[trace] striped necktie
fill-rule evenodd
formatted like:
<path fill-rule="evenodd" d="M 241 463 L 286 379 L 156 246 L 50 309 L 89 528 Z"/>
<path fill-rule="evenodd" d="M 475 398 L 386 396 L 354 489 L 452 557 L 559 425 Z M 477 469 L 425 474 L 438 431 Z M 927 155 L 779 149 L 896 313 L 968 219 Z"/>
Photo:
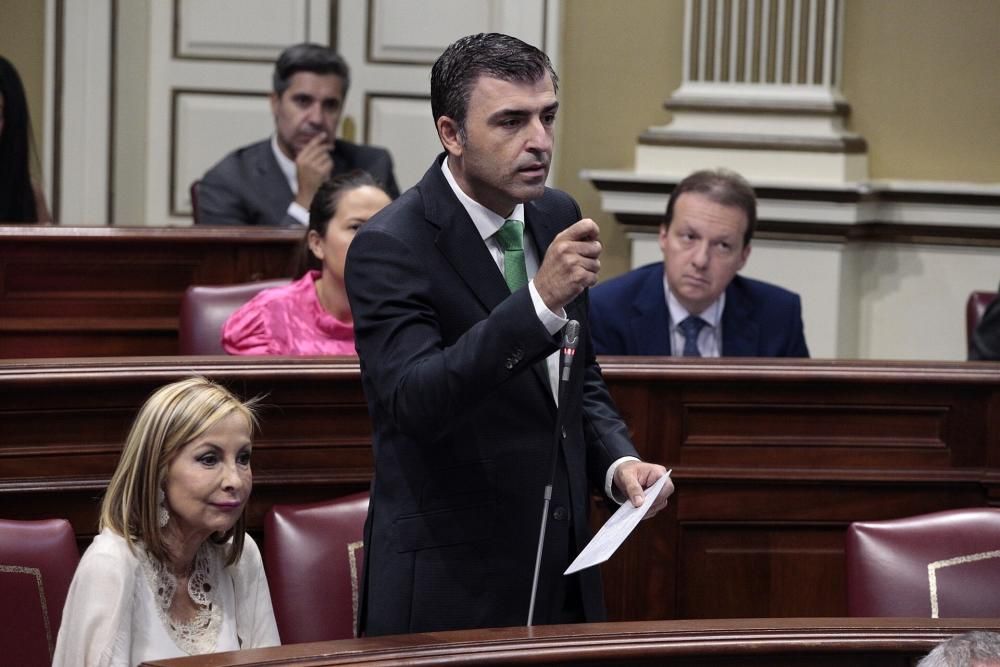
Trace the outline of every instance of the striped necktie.
<path fill-rule="evenodd" d="M 699 332 L 708 322 L 696 316 L 689 316 L 680 322 L 678 326 L 685 340 L 682 356 L 687 357 L 702 357 L 697 344 Z"/>

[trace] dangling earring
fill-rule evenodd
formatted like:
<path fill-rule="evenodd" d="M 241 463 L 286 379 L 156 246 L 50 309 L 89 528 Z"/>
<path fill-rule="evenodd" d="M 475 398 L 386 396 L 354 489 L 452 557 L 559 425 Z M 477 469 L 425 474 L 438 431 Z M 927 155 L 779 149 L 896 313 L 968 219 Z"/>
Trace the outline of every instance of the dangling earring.
<path fill-rule="evenodd" d="M 157 513 L 157 519 L 159 527 L 163 528 L 168 524 L 170 517 L 165 501 L 165 494 L 163 490 L 159 488 L 157 502 L 158 502 Z"/>

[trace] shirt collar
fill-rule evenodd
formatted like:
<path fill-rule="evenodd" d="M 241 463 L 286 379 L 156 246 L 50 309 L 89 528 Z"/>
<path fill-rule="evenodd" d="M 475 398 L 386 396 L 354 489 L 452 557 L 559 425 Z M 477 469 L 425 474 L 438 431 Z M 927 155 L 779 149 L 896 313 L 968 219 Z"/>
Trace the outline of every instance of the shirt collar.
<path fill-rule="evenodd" d="M 295 162 L 284 154 L 279 147 L 276 134 L 273 134 L 271 140 L 271 146 L 276 160 L 281 171 L 285 177 L 293 194 L 297 194 L 298 189 L 297 184 L 297 168 Z"/>
<path fill-rule="evenodd" d="M 665 296 L 671 319 L 671 324 L 674 328 L 691 314 L 679 301 L 670 289 L 666 274 L 664 271 L 663 281 Z M 698 316 L 706 322 L 711 327 L 717 330 L 720 325 L 725 303 L 725 294 L 724 290 L 720 297 L 701 313 Z"/>
<path fill-rule="evenodd" d="M 449 185 L 469 215 L 481 237 L 484 241 L 492 236 L 497 232 L 507 219 L 515 219 L 524 222 L 524 203 L 518 203 L 509 218 L 505 218 L 472 199 L 461 189 L 449 167 L 447 154 L 441 165 L 441 169 Z"/>

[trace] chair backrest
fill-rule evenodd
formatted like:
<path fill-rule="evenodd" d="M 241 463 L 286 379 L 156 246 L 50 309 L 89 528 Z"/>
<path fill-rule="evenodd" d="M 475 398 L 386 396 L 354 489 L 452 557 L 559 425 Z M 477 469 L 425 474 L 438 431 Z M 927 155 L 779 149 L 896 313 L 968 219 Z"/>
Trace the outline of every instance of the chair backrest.
<path fill-rule="evenodd" d="M 846 538 L 846 553 L 848 612 L 849 616 L 956 618 L 1000 617 L 1000 508 L 973 508 L 946 511 L 893 520 L 851 523 Z"/>
<path fill-rule="evenodd" d="M 0 520 L 0 664 L 27 667 L 50 666 L 68 590 L 79 559 L 79 553 L 72 527 L 65 519 L 54 519 L 32 521 Z"/>
<path fill-rule="evenodd" d="M 228 318 L 232 313 L 262 290 L 289 284 L 289 278 L 254 282 L 216 286 L 189 286 L 183 296 L 179 321 L 179 355 L 200 355 L 225 354 L 221 341 L 222 328 Z"/>
<path fill-rule="evenodd" d="M 355 635 L 363 562 L 363 530 L 369 502 L 368 492 L 363 492 L 330 501 L 293 505 L 274 505 L 266 514 L 264 524 L 264 560 L 276 618 L 282 643 L 296 643 L 351 638 Z"/>
<path fill-rule="evenodd" d="M 998 292 L 982 291 L 972 291 L 969 296 L 966 305 L 966 321 L 967 347 L 970 357 L 973 345 L 973 335 L 986 309 L 998 296 Z"/>

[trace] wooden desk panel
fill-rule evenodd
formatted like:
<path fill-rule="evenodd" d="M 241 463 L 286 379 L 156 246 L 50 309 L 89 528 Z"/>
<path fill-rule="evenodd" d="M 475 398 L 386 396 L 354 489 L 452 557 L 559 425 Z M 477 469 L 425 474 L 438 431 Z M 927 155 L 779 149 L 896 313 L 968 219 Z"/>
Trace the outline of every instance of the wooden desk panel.
<path fill-rule="evenodd" d="M 602 359 L 610 389 L 627 419 L 643 457 L 672 467 L 677 490 L 666 513 L 640 526 L 623 553 L 604 566 L 610 616 L 617 619 L 837 616 L 847 613 L 843 581 L 843 534 L 850 521 L 892 518 L 966 506 L 1000 505 L 996 473 L 1000 462 L 1000 366 L 993 364 L 935 364 L 760 360 L 687 360 L 623 358 Z M 654 577 L 647 592 L 638 577 L 652 566 L 677 574 Z"/>
<path fill-rule="evenodd" d="M 605 376 L 643 457 L 673 467 L 677 491 L 664 513 L 644 523 L 603 569 L 610 617 L 616 620 L 729 617 L 842 616 L 845 612 L 842 536 L 850 521 L 891 518 L 965 506 L 1000 505 L 1000 365 L 983 363 L 886 363 L 799 361 L 740 361 L 605 358 Z M 339 496 L 366 488 L 372 472 L 371 433 L 356 358 L 177 358 L 14 360 L 0 366 L 0 515 L 12 518 L 68 517 L 84 546 L 96 529 L 99 498 L 116 463 L 124 435 L 139 405 L 156 387 L 195 372 L 215 378 L 245 396 L 267 394 L 255 451 L 255 488 L 248 510 L 249 528 L 259 535 L 264 512 L 275 502 L 303 502 Z M 592 518 L 596 527 L 608 513 L 600 506 Z"/>
<path fill-rule="evenodd" d="M 507 665 L 511 664 L 639 667 L 668 664 L 672 667 L 716 666 L 737 667 L 792 666 L 910 667 L 937 644 L 956 634 L 974 630 L 996 630 L 996 622 L 965 619 L 943 620 L 915 619 L 798 619 L 749 619 L 722 621 L 661 621 L 657 622 L 588 624 L 431 633 L 333 641 L 147 662 L 146 667 L 261 667 L 281 664 L 293 667 L 361 666 L 396 667 L 446 664 L 453 667 Z"/>
<path fill-rule="evenodd" d="M 300 229 L 81 227 L 0 225 L 0 358 L 94 356 L 165 355 L 177 352 L 177 320 L 184 289 L 193 284 L 227 284 L 290 276 L 292 260 L 303 238 Z"/>

